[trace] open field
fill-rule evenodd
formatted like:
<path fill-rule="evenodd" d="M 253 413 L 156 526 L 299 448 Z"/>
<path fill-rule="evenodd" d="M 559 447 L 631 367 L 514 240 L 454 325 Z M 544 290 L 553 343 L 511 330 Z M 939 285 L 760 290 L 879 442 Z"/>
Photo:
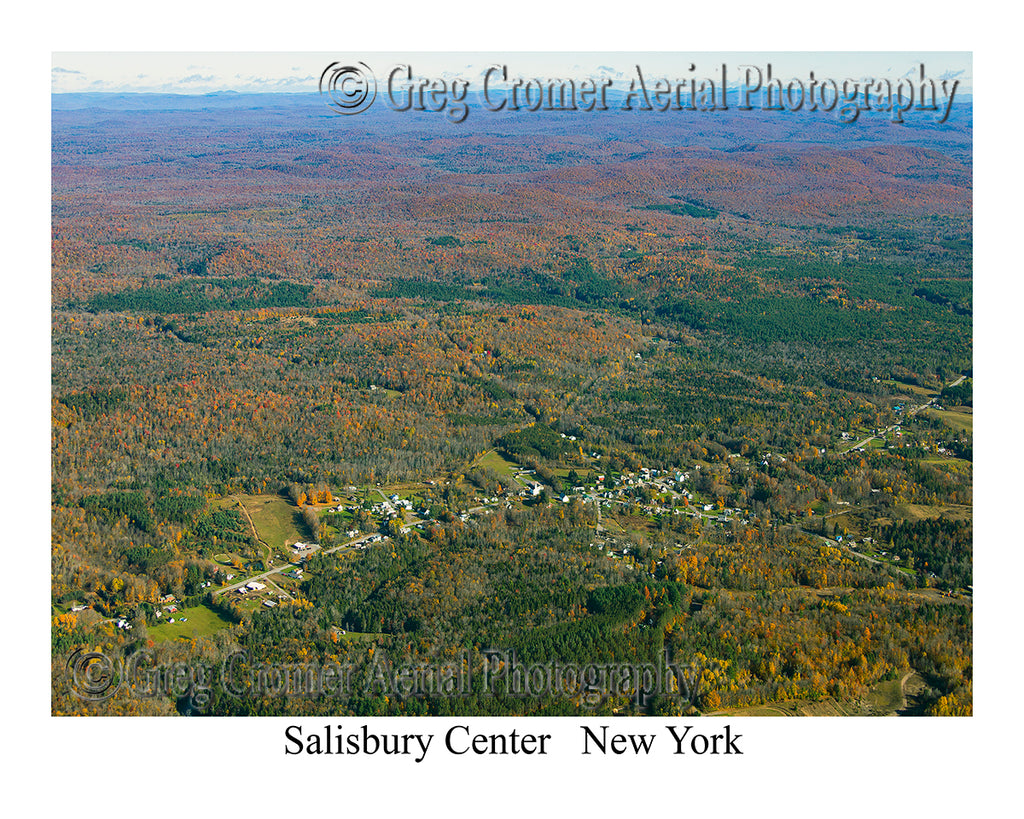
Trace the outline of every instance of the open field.
<path fill-rule="evenodd" d="M 263 597 L 255 595 L 250 595 L 236 602 L 238 606 L 242 611 L 250 613 L 260 611 L 265 611 L 270 609 L 262 604 L 264 600 L 269 599 L 277 601 L 275 597 Z"/>
<path fill-rule="evenodd" d="M 400 499 L 407 500 L 422 500 L 424 492 L 424 487 L 418 483 L 407 483 L 403 484 L 394 484 L 382 487 L 380 491 L 386 496 L 397 495 Z"/>
<path fill-rule="evenodd" d="M 147 628 L 149 638 L 157 642 L 181 638 L 202 637 L 207 637 L 220 630 L 230 627 L 232 624 L 218 613 L 204 605 L 180 610 L 173 615 L 175 623 L 166 622 L 159 625 L 152 625 Z M 180 621 L 182 617 L 186 618 L 185 622 Z"/>
<path fill-rule="evenodd" d="M 943 606 L 951 605 L 970 606 L 973 601 L 969 595 L 958 594 L 953 596 L 944 593 L 938 589 L 932 588 L 920 588 L 912 590 L 908 590 L 907 593 L 908 598 L 923 600 L 931 604 Z"/>
<path fill-rule="evenodd" d="M 497 473 L 511 478 L 513 471 L 519 469 L 519 466 L 513 462 L 508 460 L 495 450 L 490 450 L 474 461 L 473 466 L 479 466 L 483 468 L 492 470 Z"/>
<path fill-rule="evenodd" d="M 945 456 L 936 456 L 938 457 L 921 458 L 919 462 L 931 464 L 948 471 L 956 472 L 959 474 L 970 475 L 973 470 L 973 463 L 965 459 Z"/>
<path fill-rule="evenodd" d="M 227 567 L 233 567 L 246 564 L 248 561 L 235 553 L 218 553 L 212 557 L 215 561 Z"/>
<path fill-rule="evenodd" d="M 897 381 L 890 382 L 901 391 L 909 395 L 931 399 L 939 393 L 933 389 Z"/>
<path fill-rule="evenodd" d="M 258 537 L 273 549 L 278 549 L 295 542 L 309 538 L 299 520 L 299 513 L 292 505 L 282 498 L 274 495 L 235 495 L 225 501 L 225 505 L 238 508 L 240 502 L 248 514 L 257 530 Z"/>
<path fill-rule="evenodd" d="M 751 716 L 861 716 L 866 714 L 860 703 L 853 701 L 838 701 L 832 698 L 827 698 L 820 700 L 788 700 L 726 711 L 713 712 L 713 715 Z"/>
<path fill-rule="evenodd" d="M 908 672 L 900 679 L 881 681 L 870 687 L 863 698 L 838 700 L 829 697 L 818 700 L 798 699 L 781 701 L 743 708 L 712 712 L 716 715 L 749 716 L 894 716 L 906 711 L 908 704 L 907 694 L 912 686 L 914 691 L 924 683 L 916 673 Z"/>
<path fill-rule="evenodd" d="M 973 414 L 971 413 L 949 410 L 939 410 L 929 409 L 923 414 L 938 419 L 957 432 L 962 432 L 973 433 Z"/>
<path fill-rule="evenodd" d="M 900 680 L 889 680 L 875 684 L 865 697 L 865 704 L 869 713 L 881 715 L 892 713 L 903 707 L 904 701 Z"/>
<path fill-rule="evenodd" d="M 926 505 L 905 503 L 895 506 L 896 517 L 913 521 L 942 517 L 954 520 L 970 520 L 972 516 L 972 508 L 967 506 L 939 505 Z"/>

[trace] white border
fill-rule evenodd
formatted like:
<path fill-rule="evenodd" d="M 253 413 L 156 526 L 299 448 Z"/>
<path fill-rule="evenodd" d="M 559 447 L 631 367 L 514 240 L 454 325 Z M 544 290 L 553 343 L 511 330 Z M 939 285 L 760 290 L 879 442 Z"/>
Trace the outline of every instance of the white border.
<path fill-rule="evenodd" d="M 1020 576 L 1013 475 L 1017 420 L 1011 413 L 1019 368 L 1009 347 L 1019 296 L 1019 261 L 1008 239 L 1019 235 L 1016 174 L 1015 43 L 984 30 L 998 24 L 955 7 L 857 3 L 842 7 L 808 3 L 782 8 L 658 4 L 565 10 L 544 3 L 419 5 L 412 14 L 387 3 L 365 11 L 346 7 L 216 7 L 193 1 L 152 7 L 122 2 L 48 6 L 35 20 L 9 19 L 17 48 L 5 57 L 7 86 L 14 93 L 7 110 L 7 162 L 19 167 L 4 203 L 7 244 L 19 247 L 8 263 L 11 320 L 2 335 L 14 372 L 8 435 L 16 443 L 7 464 L 6 497 L 23 522 L 8 543 L 11 553 L 31 566 L 32 581 L 11 595 L 5 613 L 14 647 L 4 680 L 4 700 L 13 718 L 5 740 L 18 759 L 10 781 L 48 806 L 87 815 L 121 808 L 149 812 L 175 807 L 267 812 L 427 809 L 519 816 L 561 808 L 634 811 L 650 805 L 681 813 L 711 810 L 730 816 L 750 810 L 861 816 L 866 809 L 893 816 L 900 809 L 980 813 L 1008 793 L 1015 747 L 1017 660 L 1008 584 Z M 321 757 L 297 765 L 283 754 L 283 720 L 82 720 L 50 718 L 49 711 L 48 556 L 38 521 L 48 520 L 49 383 L 44 375 L 49 354 L 49 53 L 83 49 L 238 50 L 521 50 L 526 43 L 532 50 L 804 50 L 902 50 L 925 43 L 929 50 L 973 50 L 976 124 L 975 301 L 979 428 L 976 437 L 975 718 L 955 720 L 733 720 L 750 742 L 747 756 L 736 759 L 584 759 L 567 748 L 550 758 L 421 765 Z M 520 730 L 576 735 L 579 720 L 533 720 Z M 651 732 L 650 722 L 630 719 L 628 730 Z M 434 722 L 417 721 L 412 730 L 443 730 Z M 45 771 L 45 786 L 26 774 Z"/>

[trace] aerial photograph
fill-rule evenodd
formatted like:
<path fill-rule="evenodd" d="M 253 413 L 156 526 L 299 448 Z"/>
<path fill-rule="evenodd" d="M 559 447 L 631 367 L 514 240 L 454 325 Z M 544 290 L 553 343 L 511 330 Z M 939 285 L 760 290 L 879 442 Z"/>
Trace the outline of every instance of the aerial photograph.
<path fill-rule="evenodd" d="M 973 93 L 971 52 L 507 52 L 367 53 L 52 53 L 50 109 L 50 715 L 312 717 L 311 725 L 378 717 L 716 718 L 973 716 Z M 309 752 L 309 733 L 287 740 Z"/>

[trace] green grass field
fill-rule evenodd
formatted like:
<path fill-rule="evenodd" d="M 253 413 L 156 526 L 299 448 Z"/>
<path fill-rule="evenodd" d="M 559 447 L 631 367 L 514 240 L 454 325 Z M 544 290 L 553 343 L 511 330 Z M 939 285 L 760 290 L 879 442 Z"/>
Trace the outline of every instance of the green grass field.
<path fill-rule="evenodd" d="M 877 683 L 869 689 L 866 699 L 868 705 L 872 712 L 883 714 L 892 712 L 904 706 L 904 698 L 899 680 L 890 680 Z"/>
<path fill-rule="evenodd" d="M 475 461 L 473 465 L 478 466 L 495 471 L 499 474 L 507 476 L 511 478 L 513 471 L 521 468 L 513 462 L 506 459 L 496 451 L 490 450 Z"/>
<path fill-rule="evenodd" d="M 169 616 L 175 619 L 174 623 L 165 622 L 159 625 L 152 625 L 147 627 L 147 632 L 150 639 L 159 642 L 181 638 L 204 637 L 231 626 L 231 622 L 225 619 L 221 615 L 204 605 L 180 610 Z M 186 622 L 181 622 L 181 617 L 187 618 Z"/>
<path fill-rule="evenodd" d="M 905 394 L 913 395 L 918 397 L 931 398 L 938 394 L 936 390 L 906 383 L 897 381 L 886 381 L 885 383 L 892 384 Z"/>
<path fill-rule="evenodd" d="M 940 505 L 931 506 L 919 504 L 903 503 L 896 506 L 894 511 L 897 517 L 908 520 L 915 521 L 940 517 L 944 517 L 954 520 L 971 520 L 973 513 L 972 507 L 966 506 Z"/>
<path fill-rule="evenodd" d="M 965 431 L 972 435 L 973 431 L 973 414 L 962 412 L 947 410 L 930 410 L 925 413 L 930 417 L 934 417 L 940 420 L 955 431 Z"/>
<path fill-rule="evenodd" d="M 250 515 L 259 537 L 273 549 L 279 549 L 294 542 L 305 540 L 309 537 L 300 521 L 298 510 L 284 499 L 274 495 L 237 495 L 228 500 L 237 509 L 239 500 Z"/>
<path fill-rule="evenodd" d="M 247 563 L 246 559 L 234 553 L 222 553 L 214 555 L 213 559 L 217 562 L 228 567 L 233 567 L 236 560 L 243 564 Z"/>

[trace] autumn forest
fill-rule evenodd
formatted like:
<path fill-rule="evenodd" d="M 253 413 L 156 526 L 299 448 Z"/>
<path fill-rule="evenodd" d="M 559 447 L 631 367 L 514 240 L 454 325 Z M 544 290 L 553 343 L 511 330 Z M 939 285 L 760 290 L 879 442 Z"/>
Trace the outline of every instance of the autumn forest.
<path fill-rule="evenodd" d="M 972 124 L 965 104 L 943 126 L 866 117 L 852 125 L 804 114 L 643 115 L 478 117 L 459 124 L 424 113 L 335 116 L 313 95 L 61 95 L 52 98 L 52 708 L 54 714 L 379 715 L 428 714 L 970 714 L 972 710 Z M 657 664 L 664 655 L 695 669 L 699 685 L 687 693 L 549 691 L 523 696 L 480 689 L 485 652 L 499 646 L 523 662 Z M 72 669 L 84 651 L 148 664 L 231 664 L 242 686 L 180 684 L 145 698 L 118 684 L 104 697 L 82 697 Z M 381 656 L 392 666 L 461 663 L 474 681 L 458 698 L 394 691 L 381 676 Z M 268 690 L 257 671 L 275 666 L 349 666 L 355 682 L 343 697 Z"/>

